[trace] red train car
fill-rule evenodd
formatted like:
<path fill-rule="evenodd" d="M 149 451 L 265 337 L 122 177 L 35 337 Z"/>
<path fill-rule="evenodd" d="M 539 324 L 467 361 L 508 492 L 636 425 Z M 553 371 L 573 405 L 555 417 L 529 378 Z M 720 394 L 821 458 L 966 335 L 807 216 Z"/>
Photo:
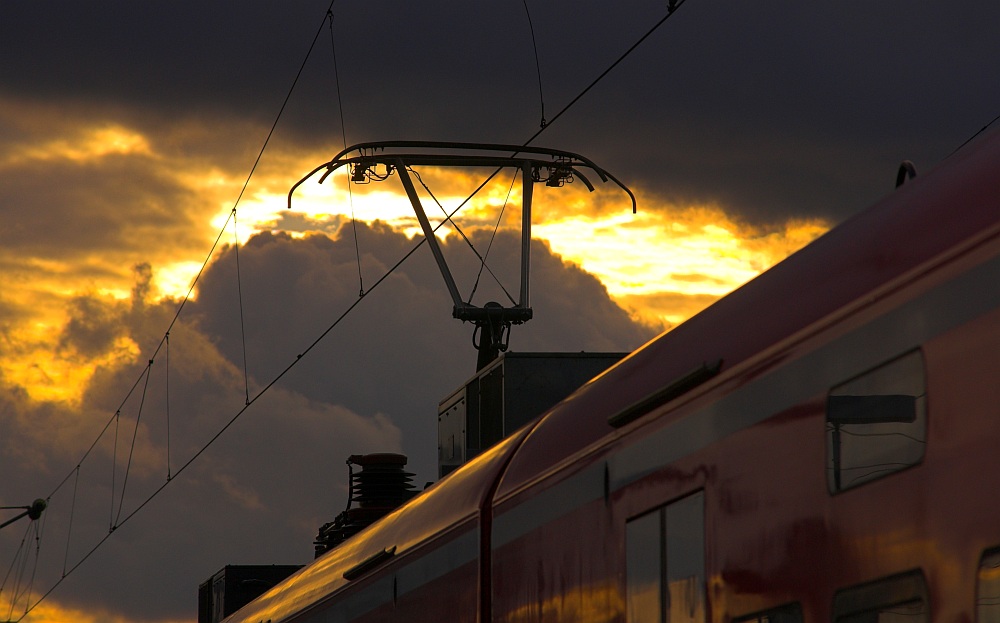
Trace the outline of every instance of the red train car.
<path fill-rule="evenodd" d="M 530 424 L 234 614 L 230 623 L 424 621 L 694 623 L 830 621 L 841 622 L 1000 622 L 1000 134 L 995 133 L 955 154 L 674 330 L 644 346 Z"/>

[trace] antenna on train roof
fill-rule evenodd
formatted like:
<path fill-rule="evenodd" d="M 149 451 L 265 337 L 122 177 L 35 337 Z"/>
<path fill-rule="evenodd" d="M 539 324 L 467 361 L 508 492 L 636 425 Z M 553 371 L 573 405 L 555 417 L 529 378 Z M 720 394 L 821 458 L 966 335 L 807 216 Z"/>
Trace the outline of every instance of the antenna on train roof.
<path fill-rule="evenodd" d="M 339 167 L 349 166 L 351 182 L 362 183 L 385 180 L 394 173 L 398 174 L 453 301 L 453 318 L 475 323 L 473 342 L 478 351 L 477 370 L 481 370 L 507 348 L 511 325 L 524 323 L 533 316 L 529 302 L 529 281 L 532 195 L 534 183 L 543 182 L 550 187 L 560 187 L 578 178 L 591 192 L 595 188 L 588 178 L 580 172 L 581 168 L 592 170 L 603 182 L 611 180 L 630 196 L 633 214 L 636 210 L 636 197 L 623 183 L 588 159 L 574 153 L 553 149 L 501 144 L 446 142 L 390 141 L 362 143 L 346 148 L 328 162 L 317 167 L 293 186 L 288 193 L 288 205 L 290 209 L 292 194 L 301 184 L 321 170 L 327 170 L 320 178 L 320 184 Z M 462 300 L 433 229 L 424 211 L 409 173 L 411 167 L 417 165 L 444 167 L 495 167 L 497 172 L 510 166 L 522 171 L 522 223 L 520 289 L 518 300 L 510 307 L 491 301 L 480 307 Z"/>

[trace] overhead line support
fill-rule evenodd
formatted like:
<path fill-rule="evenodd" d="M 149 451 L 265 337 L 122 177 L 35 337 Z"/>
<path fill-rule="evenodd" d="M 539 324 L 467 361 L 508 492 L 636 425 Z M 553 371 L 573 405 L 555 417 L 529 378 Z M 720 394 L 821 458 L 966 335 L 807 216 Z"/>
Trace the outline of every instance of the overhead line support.
<path fill-rule="evenodd" d="M 547 186 L 558 187 L 577 179 L 591 192 L 595 186 L 579 169 L 589 169 L 603 182 L 612 181 L 629 195 L 635 213 L 636 201 L 634 194 L 616 178 L 590 160 L 570 152 L 548 148 L 486 143 L 390 141 L 361 143 L 344 149 L 328 162 L 317 167 L 291 187 L 288 196 L 288 208 L 295 190 L 308 179 L 325 169 L 319 180 L 320 184 L 338 168 L 348 167 L 350 181 L 361 183 L 386 180 L 394 171 L 398 175 L 453 302 L 453 317 L 476 324 L 473 342 L 479 353 L 479 370 L 507 349 L 510 327 L 514 324 L 521 324 L 532 318 L 529 296 L 530 252 L 533 185 L 543 181 Z M 521 171 L 522 180 L 521 254 L 519 299 L 511 308 L 492 301 L 480 307 L 463 301 L 435 232 L 425 212 L 410 173 L 412 166 L 457 167 L 494 167 L 498 170 L 513 166 Z"/>

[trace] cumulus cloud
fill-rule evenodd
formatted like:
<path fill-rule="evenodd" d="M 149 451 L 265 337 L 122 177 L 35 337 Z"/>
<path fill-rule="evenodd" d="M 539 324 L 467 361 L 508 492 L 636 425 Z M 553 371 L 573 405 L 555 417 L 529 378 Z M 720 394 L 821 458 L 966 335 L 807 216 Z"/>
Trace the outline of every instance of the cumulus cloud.
<path fill-rule="evenodd" d="M 163 341 L 163 331 L 171 322 L 178 301 L 152 299 L 147 287 L 155 268 L 137 267 L 131 299 L 122 300 L 95 293 L 75 295 L 70 319 L 57 339 L 65 356 L 96 363 L 76 401 L 35 400 L 8 378 L 0 398 L 4 430 L 2 468 L 12 484 L 2 493 L 5 504 L 47 496 L 65 475 L 46 512 L 46 543 L 36 581 L 40 587 L 59 578 L 65 559 L 71 568 L 115 525 L 114 537 L 87 562 L 110 572 L 72 573 L 58 593 L 58 604 L 83 610 L 113 601 L 125 616 L 181 617 L 189 614 L 197 584 L 226 563 L 300 563 L 309 560 L 312 535 L 346 503 L 346 456 L 383 450 L 408 453 L 421 482 L 436 473 L 436 403 L 475 371 L 472 328 L 450 318 L 452 305 L 427 248 L 420 249 L 375 290 L 374 282 L 416 243 L 383 225 L 358 225 L 362 274 L 368 292 L 358 308 L 302 358 L 298 358 L 360 294 L 354 234 L 345 228 L 338 237 L 260 233 L 239 250 L 239 284 L 235 248 L 225 249 L 204 275 L 197 300 L 190 301 Z M 592 276 L 564 262 L 537 240 L 533 245 L 532 301 L 537 318 L 512 332 L 513 350 L 630 350 L 653 335 L 612 302 L 603 286 Z M 501 280 L 517 292 L 519 237 L 502 230 L 493 244 L 489 262 Z M 478 271 L 462 241 L 453 236 L 443 243 L 462 289 L 469 293 Z M 197 462 L 187 463 L 245 407 L 248 398 L 254 402 Z M 503 292 L 483 282 L 475 300 L 479 304 Z M 261 396 L 259 391 L 295 362 L 293 369 Z M 489 231 L 471 234 L 476 246 L 487 246 Z M 155 493 L 147 508 L 132 515 Z M 3 533 L 6 551 L 14 546 Z"/>
<path fill-rule="evenodd" d="M 404 444 L 422 474 L 434 474 L 436 403 L 474 372 L 476 354 L 472 346 L 472 327 L 451 319 L 452 302 L 428 248 L 420 249 L 376 289 L 367 291 L 358 308 L 306 356 L 307 361 L 288 375 L 288 386 L 313 399 L 342 404 L 361 413 L 381 412 L 392 418 L 404 430 Z M 285 234 L 262 234 L 252 238 L 239 255 L 245 316 L 241 327 L 235 322 L 237 305 L 235 251 L 229 250 L 206 276 L 194 312 L 204 330 L 219 337 L 219 346 L 231 361 L 242 360 L 244 344 L 251 377 L 261 382 L 276 376 L 358 299 L 361 288 L 369 288 L 417 243 L 382 225 L 358 224 L 361 278 L 352 230 L 345 226 L 337 240 L 316 234 L 299 240 Z M 511 350 L 632 350 L 653 334 L 631 321 L 627 313 L 611 301 L 602 285 L 592 276 L 556 257 L 538 240 L 532 246 L 531 300 L 536 319 L 512 330 Z M 519 236 L 504 230 L 493 243 L 490 264 L 515 298 L 518 294 Z M 466 295 L 470 293 L 478 270 L 463 241 L 453 234 L 443 244 L 458 283 Z M 474 304 L 495 300 L 511 304 L 485 273 Z M 487 247 L 489 232 L 478 230 L 471 236 L 478 249 Z M 387 403 L 386 391 L 399 397 Z"/>

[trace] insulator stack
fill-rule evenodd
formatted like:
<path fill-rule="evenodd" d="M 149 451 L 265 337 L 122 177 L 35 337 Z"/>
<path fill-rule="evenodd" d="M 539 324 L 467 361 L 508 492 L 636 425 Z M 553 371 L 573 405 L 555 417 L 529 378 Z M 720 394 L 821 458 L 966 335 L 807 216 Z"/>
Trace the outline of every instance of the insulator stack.
<path fill-rule="evenodd" d="M 413 473 L 403 471 L 408 459 L 405 455 L 385 453 L 364 455 L 352 455 L 347 462 L 349 466 L 355 465 L 361 468 L 357 473 L 351 468 L 350 477 L 350 492 L 348 508 L 337 516 L 334 521 L 321 526 L 314 542 L 316 558 L 328 551 L 387 514 L 417 494 L 412 484 Z"/>

